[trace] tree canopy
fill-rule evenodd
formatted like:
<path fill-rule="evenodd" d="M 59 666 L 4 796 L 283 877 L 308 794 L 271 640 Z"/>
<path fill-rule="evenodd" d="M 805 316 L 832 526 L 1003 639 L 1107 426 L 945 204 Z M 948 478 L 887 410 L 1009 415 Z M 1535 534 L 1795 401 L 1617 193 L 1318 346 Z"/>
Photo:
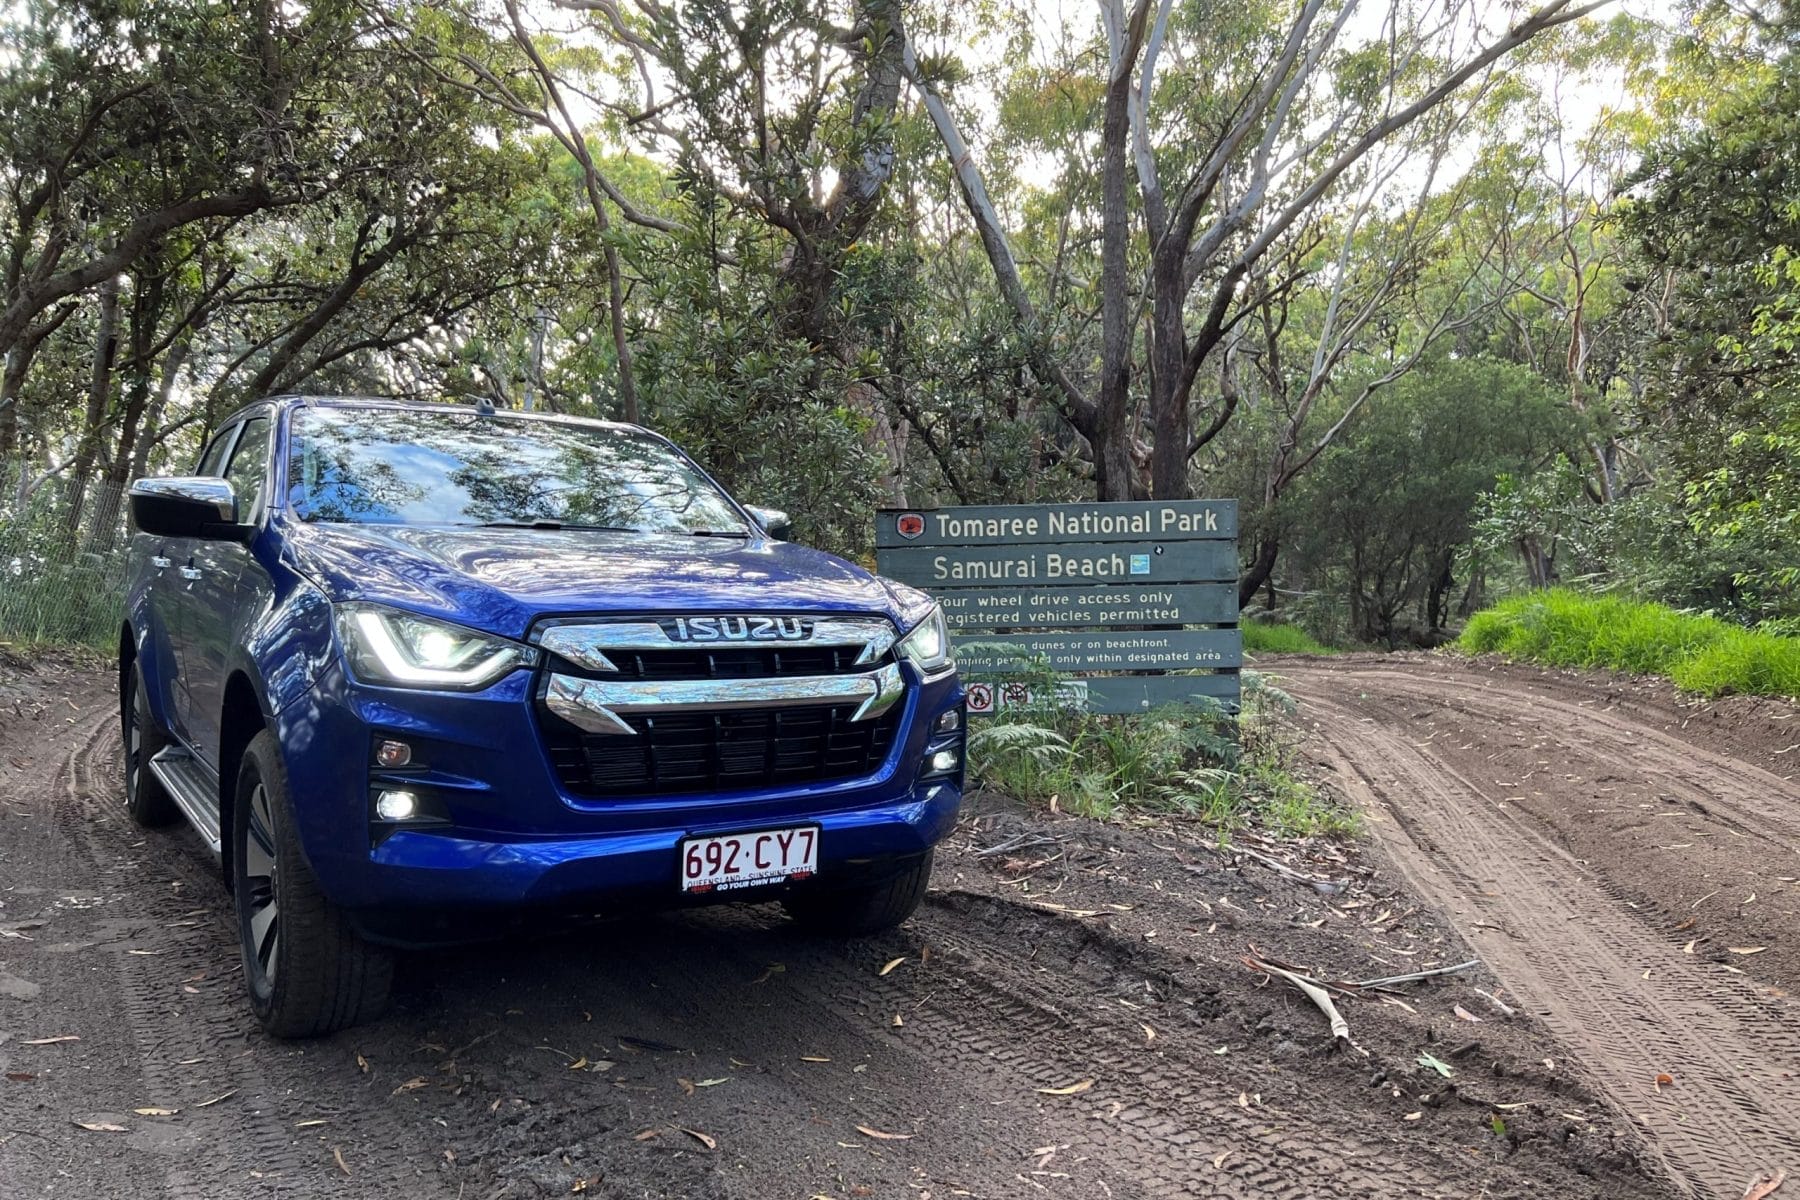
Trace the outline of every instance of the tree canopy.
<path fill-rule="evenodd" d="M 1582 577 L 1749 622 L 1800 619 L 1800 116 L 1796 23 L 1789 9 L 1695 2 L 1656 21 L 1605 3 L 1359 0 L 1110 0 L 1057 16 L 1016 0 L 434 0 L 199 3 L 195 0 L 23 0 L 0 16 L 0 567 L 116 545 L 121 487 L 139 473 L 185 468 L 211 426 L 247 399 L 291 389 L 461 399 L 639 421 L 667 431 L 744 498 L 791 509 L 801 538 L 851 555 L 866 552 L 876 505 L 1232 495 L 1243 504 L 1243 596 L 1345 638 L 1430 641 L 1495 590 Z"/>

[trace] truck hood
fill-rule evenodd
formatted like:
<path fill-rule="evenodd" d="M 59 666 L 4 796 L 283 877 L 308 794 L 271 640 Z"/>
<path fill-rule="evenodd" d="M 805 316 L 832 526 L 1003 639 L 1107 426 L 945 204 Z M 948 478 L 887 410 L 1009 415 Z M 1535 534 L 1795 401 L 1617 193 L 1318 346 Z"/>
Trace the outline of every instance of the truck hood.
<path fill-rule="evenodd" d="M 758 537 L 747 539 L 555 530 L 394 526 L 300 522 L 288 518 L 284 532 L 293 567 L 313 581 L 330 599 L 378 602 L 514 638 L 523 637 L 535 619 L 551 615 L 700 611 L 764 612 L 781 611 L 881 613 L 907 628 L 929 602 L 921 593 L 880 579 L 841 558 L 794 544 Z"/>

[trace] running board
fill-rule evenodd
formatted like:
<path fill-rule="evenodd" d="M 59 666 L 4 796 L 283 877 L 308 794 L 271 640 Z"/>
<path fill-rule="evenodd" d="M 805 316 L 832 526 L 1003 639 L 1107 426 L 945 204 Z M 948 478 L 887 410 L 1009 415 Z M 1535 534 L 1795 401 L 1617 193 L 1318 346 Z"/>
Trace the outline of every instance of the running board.
<path fill-rule="evenodd" d="M 205 841 L 212 852 L 217 856 L 222 850 L 217 786 L 208 770 L 183 749 L 172 746 L 164 749 L 151 758 L 148 765 L 154 775 Z"/>

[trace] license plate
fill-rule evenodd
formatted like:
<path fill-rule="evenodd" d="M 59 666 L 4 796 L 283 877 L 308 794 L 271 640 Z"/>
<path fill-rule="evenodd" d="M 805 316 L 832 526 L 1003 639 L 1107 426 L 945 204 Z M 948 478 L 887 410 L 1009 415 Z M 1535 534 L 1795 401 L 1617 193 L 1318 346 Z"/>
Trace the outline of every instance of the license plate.
<path fill-rule="evenodd" d="M 816 871 L 819 830 L 812 826 L 687 839 L 680 844 L 681 888 L 683 892 L 725 891 L 788 880 L 806 879 Z"/>

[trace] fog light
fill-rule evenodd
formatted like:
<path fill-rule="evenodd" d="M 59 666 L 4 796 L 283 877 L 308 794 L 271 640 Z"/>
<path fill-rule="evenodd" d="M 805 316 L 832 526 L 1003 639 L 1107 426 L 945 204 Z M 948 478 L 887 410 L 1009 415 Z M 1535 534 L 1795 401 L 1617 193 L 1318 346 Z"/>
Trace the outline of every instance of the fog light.
<path fill-rule="evenodd" d="M 960 709 L 953 708 L 939 715 L 934 724 L 934 732 L 940 733 L 956 731 L 962 727 L 962 714 Z"/>
<path fill-rule="evenodd" d="M 408 744 L 393 740 L 384 740 L 379 744 L 376 755 L 377 764 L 385 768 L 395 768 L 407 766 L 411 762 L 412 752 Z"/>
<path fill-rule="evenodd" d="M 387 790 L 380 793 L 376 802 L 376 815 L 384 821 L 398 822 L 410 819 L 418 812 L 418 797 L 410 791 L 398 790 Z"/>
<path fill-rule="evenodd" d="M 934 772 L 950 772 L 955 770 L 959 764 L 959 756 L 957 750 L 947 749 L 936 752 L 929 757 L 928 764 L 929 769 Z"/>

